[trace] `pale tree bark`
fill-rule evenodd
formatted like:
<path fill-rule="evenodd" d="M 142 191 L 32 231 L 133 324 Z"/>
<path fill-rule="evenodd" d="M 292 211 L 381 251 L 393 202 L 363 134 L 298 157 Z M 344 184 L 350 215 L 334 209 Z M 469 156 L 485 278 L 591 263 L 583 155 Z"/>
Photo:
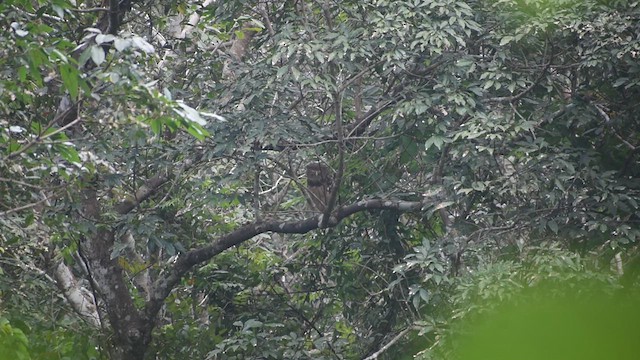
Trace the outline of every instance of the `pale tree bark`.
<path fill-rule="evenodd" d="M 143 359 L 151 339 L 151 319 L 145 319 L 135 306 L 127 285 L 123 270 L 115 259 L 111 259 L 111 250 L 114 244 L 114 232 L 101 225 L 101 208 L 94 189 L 89 187 L 83 191 L 83 216 L 94 221 L 97 225 L 95 233 L 81 240 L 80 245 L 80 252 L 85 261 L 95 288 L 104 302 L 108 319 L 114 333 L 113 344 L 110 350 L 112 359 Z"/>
<path fill-rule="evenodd" d="M 127 360 L 142 359 L 147 350 L 151 337 L 152 320 L 144 319 L 134 305 L 123 270 L 115 259 L 111 259 L 111 251 L 114 244 L 114 232 L 102 223 L 102 211 L 95 188 L 90 185 L 81 190 L 83 208 L 81 215 L 86 219 L 91 220 L 96 224 L 95 231 L 81 239 L 79 245 L 79 253 L 84 263 L 93 289 L 104 305 L 108 324 L 113 332 L 112 343 L 108 346 L 111 360 Z M 91 297 L 87 290 L 79 287 L 70 270 L 63 264 L 58 264 L 54 270 L 58 284 L 74 309 L 84 318 L 97 325 L 100 320 L 95 302 L 90 301 Z M 118 35 L 124 16 L 131 10 L 133 0 L 111 0 L 107 2 L 109 10 L 100 16 L 94 27 L 100 29 L 102 33 Z M 75 131 L 78 118 L 78 102 L 70 103 L 67 95 L 61 97 L 57 118 L 60 125 L 74 124 Z M 140 192 L 120 205 L 119 212 L 130 211 L 152 193 L 143 187 Z M 81 44 L 74 55 L 78 56 L 87 44 Z M 95 64 L 88 62 L 81 71 L 91 69 Z M 151 187 L 163 182 L 161 178 L 157 183 L 152 183 Z"/>
<path fill-rule="evenodd" d="M 250 42 L 257 32 L 257 31 L 253 29 L 256 26 L 248 21 L 237 33 L 241 35 L 235 35 L 231 45 L 227 52 L 228 57 L 224 62 L 222 72 L 222 78 L 224 83 L 231 84 L 237 77 L 234 67 L 240 64 L 247 53 Z M 229 95 L 220 99 L 221 106 L 226 106 L 231 99 L 231 95 Z"/>
<path fill-rule="evenodd" d="M 87 289 L 79 284 L 69 267 L 62 262 L 59 262 L 55 268 L 53 274 L 58 286 L 63 292 L 65 298 L 74 310 L 77 313 L 86 321 L 94 327 L 99 328 L 101 324 L 100 317 L 97 307 L 95 303 L 93 294 Z"/>
<path fill-rule="evenodd" d="M 184 21 L 185 17 L 183 14 L 179 14 L 171 18 L 169 22 L 170 24 L 170 33 L 174 38 L 179 39 L 183 39 L 188 38 L 199 23 L 201 17 L 198 12 L 193 12 L 189 17 L 186 24 L 183 26 L 181 26 Z M 206 0 L 201 3 L 201 8 L 205 8 L 216 2 L 216 0 Z"/>

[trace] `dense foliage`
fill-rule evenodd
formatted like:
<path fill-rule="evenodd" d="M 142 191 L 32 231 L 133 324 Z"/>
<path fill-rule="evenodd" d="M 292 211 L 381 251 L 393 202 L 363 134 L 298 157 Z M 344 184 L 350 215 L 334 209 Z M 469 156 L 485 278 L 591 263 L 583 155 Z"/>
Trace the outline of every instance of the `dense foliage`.
<path fill-rule="evenodd" d="M 263 359 L 450 358 L 449 346 L 458 321 L 491 311 L 495 304 L 539 283 L 561 283 L 587 293 L 594 281 L 610 292 L 638 286 L 640 219 L 640 123 L 636 114 L 640 89 L 640 4 L 626 1 L 465 1 L 443 0 L 387 1 L 134 1 L 11 0 L 0 4 L 0 349 L 15 343 L 15 358 L 144 358 Z M 323 207 L 305 178 L 309 162 L 329 167 Z"/>

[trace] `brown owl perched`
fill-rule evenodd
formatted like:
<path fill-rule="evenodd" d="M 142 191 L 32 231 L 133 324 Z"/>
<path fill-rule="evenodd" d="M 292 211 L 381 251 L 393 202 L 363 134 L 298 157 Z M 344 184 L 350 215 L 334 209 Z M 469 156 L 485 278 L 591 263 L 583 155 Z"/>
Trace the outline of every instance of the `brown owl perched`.
<path fill-rule="evenodd" d="M 307 187 L 309 192 L 309 196 L 312 209 L 316 210 L 322 213 L 325 211 L 331 195 L 332 185 L 333 181 L 331 172 L 329 167 L 323 163 L 319 162 L 311 162 L 306 166 Z"/>

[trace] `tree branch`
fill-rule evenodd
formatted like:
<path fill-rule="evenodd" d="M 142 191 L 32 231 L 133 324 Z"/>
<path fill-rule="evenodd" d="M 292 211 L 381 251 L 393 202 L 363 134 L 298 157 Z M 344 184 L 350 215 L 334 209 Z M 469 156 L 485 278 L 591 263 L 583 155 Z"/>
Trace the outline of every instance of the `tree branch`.
<path fill-rule="evenodd" d="M 409 331 L 414 330 L 414 326 L 410 326 L 399 333 L 390 341 L 386 344 L 379 350 L 373 354 L 365 358 L 364 360 L 374 360 L 378 358 L 378 357 L 392 346 L 408 333 Z"/>
<path fill-rule="evenodd" d="M 57 198 L 60 194 L 54 193 L 53 195 L 47 196 L 42 199 L 35 202 L 24 205 L 14 208 L 3 211 L 0 212 L 0 216 L 5 216 L 15 212 L 17 212 L 33 208 L 38 206 L 49 201 L 49 200 Z"/>
<path fill-rule="evenodd" d="M 60 121 L 69 115 L 73 113 L 73 108 L 78 105 L 78 102 L 74 102 L 74 103 L 63 111 L 58 114 L 49 122 L 45 128 L 41 133 L 26 144 L 17 150 L 7 155 L 7 159 L 11 159 L 18 156 L 23 153 L 30 148 L 41 141 L 51 137 L 63 131 L 76 124 L 80 120 L 77 118 L 52 132 L 48 133 L 47 132 L 52 126 Z"/>
<path fill-rule="evenodd" d="M 182 277 L 196 265 L 205 262 L 226 250 L 247 241 L 257 235 L 270 232 L 274 233 L 303 234 L 320 228 L 322 216 L 318 215 L 313 217 L 297 221 L 286 222 L 276 221 L 266 221 L 250 223 L 220 237 L 209 245 L 189 251 L 179 256 L 173 267 L 162 276 L 158 278 L 154 284 L 150 300 L 146 303 L 145 313 L 147 319 L 153 319 L 161 307 L 164 300 Z M 425 195 L 422 201 L 412 201 L 376 199 L 363 200 L 340 208 L 336 211 L 336 216 L 329 219 L 326 227 L 335 227 L 342 220 L 356 213 L 369 210 L 380 209 L 394 210 L 406 212 L 422 211 L 429 207 L 442 201 L 444 194 L 439 190 Z"/>
<path fill-rule="evenodd" d="M 100 327 L 101 321 L 94 299 L 91 293 L 77 282 L 70 269 L 61 261 L 60 261 L 54 269 L 54 274 L 56 283 L 75 312 L 90 323 L 93 327 Z"/>
<path fill-rule="evenodd" d="M 111 11 L 107 8 L 97 7 L 93 8 L 88 8 L 84 9 L 76 8 L 72 8 L 68 9 L 69 11 L 81 13 L 101 12 L 106 12 Z"/>
<path fill-rule="evenodd" d="M 348 128 L 347 138 L 351 138 L 353 136 L 357 136 L 362 135 L 374 119 L 379 115 L 385 110 L 396 103 L 399 99 L 394 99 L 387 101 L 372 109 L 363 117 L 363 119 L 356 123 L 352 124 Z"/>
<path fill-rule="evenodd" d="M 163 170 L 148 180 L 138 189 L 133 197 L 130 197 L 119 204 L 115 208 L 116 212 L 122 215 L 127 214 L 151 196 L 157 189 L 168 181 L 171 177 L 169 170 Z"/>

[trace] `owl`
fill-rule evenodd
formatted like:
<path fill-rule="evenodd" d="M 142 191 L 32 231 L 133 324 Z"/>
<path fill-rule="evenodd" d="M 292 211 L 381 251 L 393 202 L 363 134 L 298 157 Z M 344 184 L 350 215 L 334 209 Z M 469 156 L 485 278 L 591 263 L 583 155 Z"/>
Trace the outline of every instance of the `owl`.
<path fill-rule="evenodd" d="M 309 194 L 310 202 L 312 209 L 322 213 L 326 210 L 331 194 L 333 181 L 332 175 L 329 167 L 323 163 L 319 162 L 310 162 L 306 168 L 307 186 Z"/>

